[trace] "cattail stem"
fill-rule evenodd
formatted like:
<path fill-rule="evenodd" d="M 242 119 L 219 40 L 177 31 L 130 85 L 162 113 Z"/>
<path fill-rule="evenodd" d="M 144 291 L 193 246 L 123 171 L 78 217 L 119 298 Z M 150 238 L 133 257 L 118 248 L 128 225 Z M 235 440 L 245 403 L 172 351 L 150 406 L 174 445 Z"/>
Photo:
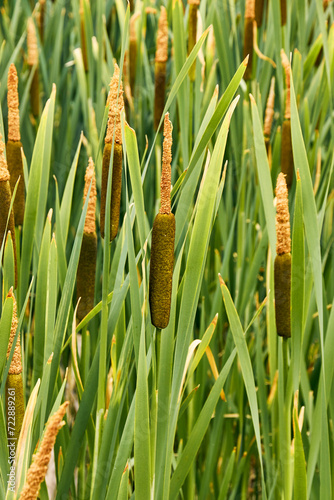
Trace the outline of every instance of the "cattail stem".
<path fill-rule="evenodd" d="M 276 207 L 276 231 L 277 237 L 276 250 L 277 254 L 275 259 L 274 266 L 275 300 L 275 306 L 276 326 L 278 335 L 285 337 L 291 337 L 291 316 L 290 312 L 291 306 L 291 253 L 290 226 L 288 202 L 288 191 L 284 174 L 280 173 L 277 180 L 276 189 L 277 204 Z"/>
<path fill-rule="evenodd" d="M 169 321 L 171 302 L 172 282 L 174 259 L 175 223 L 175 218 L 171 211 L 170 197 L 171 179 L 171 161 L 172 129 L 168 113 L 166 113 L 164 123 L 163 166 L 162 164 L 161 187 L 161 206 L 159 212 L 155 218 L 153 226 L 152 235 L 149 289 L 149 300 L 151 315 L 151 322 L 156 328 L 163 329 L 167 327 Z"/>
<path fill-rule="evenodd" d="M 84 0 L 80 0 L 80 6 L 79 10 L 80 20 L 80 26 L 81 48 L 84 67 L 86 74 L 88 71 L 88 64 L 87 49 L 86 38 L 85 27 L 84 6 Z"/>
<path fill-rule="evenodd" d="M 197 29 L 197 15 L 199 3 L 199 0 L 188 0 L 189 9 L 188 26 L 188 55 L 190 54 L 196 43 Z M 189 75 L 190 81 L 194 81 L 195 79 L 196 63 L 196 59 L 189 70 Z"/>
<path fill-rule="evenodd" d="M 111 81 L 108 99 L 109 105 L 109 115 L 108 126 L 103 154 L 101 193 L 100 224 L 101 235 L 103 239 L 105 235 L 105 225 L 106 203 L 107 190 L 110 160 L 112 149 L 112 144 L 114 139 L 113 156 L 112 177 L 110 219 L 110 242 L 116 237 L 118 230 L 120 214 L 121 189 L 122 177 L 122 138 L 120 114 L 124 107 L 122 82 L 120 85 L 119 93 L 118 94 L 119 71 L 117 64 L 115 64 L 114 74 Z"/>
<path fill-rule="evenodd" d="M 165 103 L 166 68 L 166 64 L 168 57 L 168 34 L 167 13 L 165 7 L 162 6 L 158 25 L 157 42 L 157 46 L 155 60 L 155 86 L 154 109 L 154 127 L 156 131 L 158 129 Z"/>

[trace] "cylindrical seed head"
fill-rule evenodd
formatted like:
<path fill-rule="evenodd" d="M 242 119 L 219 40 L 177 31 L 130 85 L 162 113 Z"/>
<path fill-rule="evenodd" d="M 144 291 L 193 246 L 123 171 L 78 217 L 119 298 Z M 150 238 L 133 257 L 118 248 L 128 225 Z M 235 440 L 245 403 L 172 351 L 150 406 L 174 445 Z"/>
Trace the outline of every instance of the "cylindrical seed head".
<path fill-rule="evenodd" d="M 159 20 L 158 24 L 157 37 L 156 51 L 155 60 L 157 62 L 166 62 L 168 58 L 168 35 L 167 12 L 165 7 L 161 6 L 161 11 Z"/>
<path fill-rule="evenodd" d="M 264 128 L 264 136 L 268 138 L 270 138 L 272 125 L 274 114 L 275 91 L 275 78 L 273 77 L 271 81 L 271 84 L 267 101 L 265 113 Z"/>
<path fill-rule="evenodd" d="M 159 212 L 161 214 L 169 214 L 171 211 L 171 202 L 170 198 L 171 184 L 171 167 L 172 155 L 171 151 L 172 145 L 172 125 L 169 119 L 169 113 L 166 113 L 164 120 L 164 131 L 163 133 L 164 137 L 163 148 L 162 169 L 160 189 L 161 201 L 161 206 Z"/>
<path fill-rule="evenodd" d="M 86 170 L 84 191 L 83 204 L 84 206 L 90 185 L 92 182 L 90 193 L 85 222 L 84 232 L 89 233 L 96 233 L 95 226 L 95 220 L 96 198 L 96 184 L 94 164 L 92 159 L 90 156 L 88 166 Z"/>
<path fill-rule="evenodd" d="M 11 328 L 8 346 L 7 351 L 7 359 L 9 358 L 12 347 L 15 337 L 17 329 L 18 324 L 17 313 L 17 306 L 14 294 L 12 289 L 12 287 L 8 293 L 7 297 L 11 297 L 13 300 L 13 310 Z M 20 340 L 20 336 L 19 334 L 16 342 L 12 359 L 11 363 L 8 374 L 15 374 L 17 375 L 22 373 L 21 351 Z"/>
<path fill-rule="evenodd" d="M 120 71 L 118 66 L 116 62 L 114 64 L 114 73 L 110 83 L 110 88 L 108 96 L 109 111 L 108 116 L 108 123 L 107 132 L 105 140 L 105 143 L 112 143 L 113 139 L 114 131 L 115 133 L 115 143 L 122 144 L 121 120 L 120 115 L 121 112 L 124 107 L 123 92 L 123 86 L 121 81 L 119 91 L 118 90 Z"/>
<path fill-rule="evenodd" d="M 8 108 L 8 141 L 20 141 L 20 129 L 19 108 L 18 85 L 18 80 L 16 68 L 12 62 L 9 69 L 7 86 L 8 90 L 7 98 Z"/>
<path fill-rule="evenodd" d="M 290 219 L 288 203 L 288 191 L 286 183 L 284 174 L 281 172 L 278 176 L 276 186 L 276 234 L 277 238 L 276 245 L 276 251 L 278 255 L 290 253 L 291 249 L 290 230 Z"/>
<path fill-rule="evenodd" d="M 290 311 L 291 295 L 291 253 L 286 253 L 288 254 L 276 255 L 274 266 L 275 301 L 275 313 L 277 334 L 284 337 L 291 337 L 291 315 Z"/>
<path fill-rule="evenodd" d="M 283 49 L 281 49 L 281 57 L 282 65 L 284 69 L 285 73 L 286 85 L 286 96 L 284 119 L 289 119 L 291 118 L 290 103 L 290 75 L 291 69 L 289 60 Z"/>
<path fill-rule="evenodd" d="M 31 66 L 38 64 L 38 48 L 36 32 L 35 24 L 31 16 L 28 20 L 27 29 L 27 38 L 28 60 L 28 65 Z"/>

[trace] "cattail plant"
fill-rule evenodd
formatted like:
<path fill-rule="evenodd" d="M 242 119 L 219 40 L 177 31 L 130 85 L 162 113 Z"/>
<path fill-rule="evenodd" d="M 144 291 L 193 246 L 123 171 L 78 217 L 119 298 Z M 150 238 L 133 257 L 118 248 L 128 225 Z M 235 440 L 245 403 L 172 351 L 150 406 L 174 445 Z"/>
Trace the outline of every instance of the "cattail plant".
<path fill-rule="evenodd" d="M 80 29 L 81 43 L 82 55 L 85 72 L 89 71 L 88 70 L 88 61 L 87 52 L 86 37 L 85 28 L 84 7 L 84 0 L 80 0 L 79 14 L 80 18 Z"/>
<path fill-rule="evenodd" d="M 90 185 L 91 187 L 88 204 L 84 228 L 82 244 L 77 273 L 77 297 L 82 297 L 78 307 L 77 316 L 80 322 L 93 308 L 94 304 L 95 276 L 97 245 L 97 238 L 95 224 L 96 192 L 96 183 L 93 159 L 89 157 L 89 163 L 86 170 L 85 179 L 84 195 L 83 204 L 85 203 Z"/>
<path fill-rule="evenodd" d="M 7 227 L 7 221 L 12 197 L 11 193 L 10 182 L 10 175 L 7 166 L 6 160 L 4 154 L 5 145 L 1 139 L 2 137 L 0 133 L 0 208 L 1 206 L 0 215 L 0 248 L 9 230 L 10 231 L 14 250 L 15 268 L 15 289 L 17 285 L 17 263 L 16 252 L 15 233 L 14 216 L 13 209 L 10 213 Z"/>
<path fill-rule="evenodd" d="M 124 107 L 122 82 L 120 82 L 120 87 L 118 92 L 119 77 L 120 73 L 118 65 L 114 62 L 114 74 L 111 80 L 108 98 L 109 110 L 108 124 L 103 155 L 101 195 L 100 224 L 101 235 L 104 239 L 107 186 L 108 182 L 108 175 L 113 139 L 114 138 L 113 166 L 112 175 L 111 207 L 110 218 L 110 242 L 116 237 L 118 231 L 120 211 L 121 188 L 122 176 L 122 137 L 120 113 Z"/>
<path fill-rule="evenodd" d="M 255 0 L 255 20 L 258 27 L 261 27 L 262 23 L 263 13 L 265 0 Z"/>
<path fill-rule="evenodd" d="M 33 19 L 29 17 L 27 27 L 27 35 L 28 63 L 29 68 L 30 66 L 30 71 L 34 71 L 33 78 L 31 84 L 30 90 L 31 110 L 34 117 L 39 116 L 39 83 L 38 60 L 38 49 L 36 31 L 35 25 Z"/>
<path fill-rule="evenodd" d="M 20 335 L 18 335 L 6 382 L 6 403 L 7 425 L 8 438 L 13 440 L 15 443 L 15 450 L 21 429 L 24 415 L 24 399 L 23 388 L 22 369 L 21 354 Z M 7 352 L 7 360 L 9 357 L 15 337 L 18 325 L 16 300 L 13 293 L 13 289 L 11 288 L 7 296 L 13 299 L 13 310 L 11 328 Z"/>
<path fill-rule="evenodd" d="M 286 95 L 284 117 L 282 129 L 281 154 L 281 170 L 286 176 L 286 182 L 289 189 L 291 187 L 293 179 L 293 153 L 292 148 L 291 127 L 290 98 L 290 63 L 283 49 L 281 51 L 281 58 L 283 67 L 285 71 L 286 87 Z"/>
<path fill-rule="evenodd" d="M 270 138 L 274 114 L 275 92 L 275 79 L 276 78 L 272 77 L 271 82 L 269 93 L 266 105 L 264 124 L 264 135 L 266 148 L 268 156 L 270 156 Z"/>
<path fill-rule="evenodd" d="M 172 140 L 172 125 L 169 119 L 169 113 L 166 113 L 164 120 L 164 133 L 161 184 L 160 189 L 161 194 L 160 209 L 154 220 L 152 235 L 149 287 L 149 299 L 151 315 L 151 322 L 157 328 L 162 329 L 166 328 L 169 322 L 171 299 L 174 258 L 175 222 L 174 214 L 171 213 L 171 202 L 170 198 L 171 182 L 171 162 L 172 158 L 171 154 Z"/>
<path fill-rule="evenodd" d="M 7 96 L 8 108 L 8 140 L 6 149 L 8 169 L 10 174 L 10 185 L 12 193 L 19 178 L 20 178 L 18 185 L 14 202 L 14 213 L 15 225 L 23 225 L 25 201 L 25 194 L 24 179 L 22 155 L 21 150 L 22 146 L 20 132 L 19 104 L 18 89 L 18 79 L 15 66 L 12 62 L 10 66 L 8 76 L 8 92 Z"/>
<path fill-rule="evenodd" d="M 189 55 L 196 43 L 197 27 L 197 16 L 198 8 L 201 0 L 188 0 L 189 9 L 188 28 L 188 55 Z M 189 77 L 191 81 L 195 81 L 196 59 L 189 70 Z"/>
<path fill-rule="evenodd" d="M 291 331 L 290 305 L 291 283 L 291 255 L 290 222 L 288 202 L 288 191 L 285 176 L 282 172 L 278 175 L 276 187 L 276 234 L 277 238 L 276 247 L 276 256 L 274 266 L 275 302 L 275 308 L 276 326 L 278 335 L 285 337 L 291 337 Z"/>
<path fill-rule="evenodd" d="M 255 16 L 255 0 L 246 0 L 245 10 L 244 33 L 244 45 L 243 54 L 244 60 L 249 54 L 249 59 L 247 67 L 244 74 L 244 80 L 246 81 L 252 79 L 252 72 L 253 50 L 253 23 Z"/>
<path fill-rule="evenodd" d="M 165 103 L 166 66 L 166 64 L 168 57 L 168 35 L 167 12 L 165 7 L 161 6 L 161 11 L 158 26 L 156 51 L 155 60 L 155 95 L 154 100 L 154 126 L 155 130 L 158 130 L 159 125 Z"/>
<path fill-rule="evenodd" d="M 36 500 L 38 497 L 40 486 L 44 479 L 47 471 L 51 456 L 52 450 L 54 446 L 58 432 L 65 425 L 65 421 L 63 421 L 69 402 L 65 401 L 59 408 L 48 420 L 41 443 L 37 452 L 33 457 L 32 463 L 27 471 L 26 480 L 20 495 L 20 500 Z"/>

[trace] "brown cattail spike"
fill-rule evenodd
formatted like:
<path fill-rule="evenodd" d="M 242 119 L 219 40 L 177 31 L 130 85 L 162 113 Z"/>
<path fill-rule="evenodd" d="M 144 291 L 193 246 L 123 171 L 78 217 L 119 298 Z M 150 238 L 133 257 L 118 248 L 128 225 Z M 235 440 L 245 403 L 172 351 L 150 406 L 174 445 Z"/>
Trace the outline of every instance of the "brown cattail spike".
<path fill-rule="evenodd" d="M 169 113 L 166 113 L 164 120 L 164 131 L 163 133 L 164 137 L 163 148 L 162 169 L 161 182 L 160 188 L 161 192 L 161 206 L 159 212 L 161 214 L 169 214 L 171 211 L 171 203 L 170 199 L 171 183 L 171 166 L 172 156 L 171 152 L 172 144 L 172 125 L 169 119 Z"/>
<path fill-rule="evenodd" d="M 89 198 L 84 229 L 84 232 L 89 233 L 95 233 L 95 220 L 96 198 L 96 184 L 94 164 L 92 159 L 90 156 L 88 166 L 86 170 L 85 179 L 84 193 L 84 197 L 83 204 L 85 204 L 86 199 L 88 192 L 90 184 L 91 184 L 91 188 Z"/>
<path fill-rule="evenodd" d="M 276 236 L 277 234 L 276 251 L 278 255 L 290 253 L 291 249 L 290 230 L 290 220 L 288 202 L 288 191 L 286 182 L 284 174 L 280 173 L 277 178 L 276 191 Z"/>
<path fill-rule="evenodd" d="M 9 358 L 12 347 L 15 337 L 17 329 L 18 324 L 17 313 L 17 306 L 15 298 L 13 293 L 13 289 L 11 288 L 7 296 L 13 298 L 13 308 L 12 321 L 9 341 L 7 351 L 7 359 Z M 15 346 L 13 355 L 11 363 L 8 374 L 18 374 L 22 373 L 21 351 L 20 342 L 20 336 L 18 336 Z"/>
<path fill-rule="evenodd" d="M 27 31 L 27 37 L 28 59 L 28 65 L 31 66 L 38 65 L 38 49 L 36 31 L 34 22 L 32 18 L 28 18 Z"/>
<path fill-rule="evenodd" d="M 197 19 L 198 7 L 201 1 L 197 0 L 188 0 L 189 9 L 188 28 L 188 55 L 189 55 L 196 43 L 197 33 Z M 195 79 L 196 62 L 195 60 L 189 72 L 190 81 L 194 81 Z"/>
<path fill-rule="evenodd" d="M 21 492 L 20 500 L 36 500 L 39 492 L 40 486 L 45 477 L 53 448 L 59 431 L 65 424 L 63 420 L 69 402 L 67 401 L 61 405 L 58 410 L 48 421 L 41 444 L 37 452 L 33 457 L 33 461 L 28 470 L 25 483 Z"/>
<path fill-rule="evenodd" d="M 282 65 L 284 69 L 285 73 L 286 85 L 286 96 L 284 119 L 289 119 L 291 118 L 290 105 L 290 73 L 291 69 L 289 60 L 283 49 L 281 51 L 281 57 Z"/>
<path fill-rule="evenodd" d="M 275 92 L 275 79 L 276 78 L 272 77 L 271 84 L 267 101 L 265 113 L 264 128 L 264 135 L 266 138 L 270 138 L 272 125 L 274 114 Z"/>
<path fill-rule="evenodd" d="M 246 0 L 245 11 L 245 19 L 249 19 L 254 20 L 255 16 L 255 0 Z"/>
<path fill-rule="evenodd" d="M 20 131 L 19 108 L 18 85 L 18 80 L 16 68 L 14 64 L 12 63 L 9 68 L 7 85 L 8 89 L 7 99 L 8 107 L 8 140 L 17 142 L 20 141 Z"/>
<path fill-rule="evenodd" d="M 161 6 L 161 11 L 159 20 L 158 24 L 157 39 L 157 45 L 155 59 L 156 62 L 166 62 L 168 58 L 168 35 L 167 12 L 165 7 Z"/>
<path fill-rule="evenodd" d="M 122 82 L 120 82 L 120 87 L 118 92 L 120 71 L 118 66 L 116 62 L 114 64 L 114 73 L 110 83 L 110 88 L 108 96 L 108 103 L 109 107 L 108 122 L 107 132 L 105 142 L 111 144 L 113 140 L 114 130 L 115 132 L 115 142 L 118 144 L 122 144 L 121 122 L 120 115 L 121 112 L 124 107 L 123 93 L 123 89 Z"/>

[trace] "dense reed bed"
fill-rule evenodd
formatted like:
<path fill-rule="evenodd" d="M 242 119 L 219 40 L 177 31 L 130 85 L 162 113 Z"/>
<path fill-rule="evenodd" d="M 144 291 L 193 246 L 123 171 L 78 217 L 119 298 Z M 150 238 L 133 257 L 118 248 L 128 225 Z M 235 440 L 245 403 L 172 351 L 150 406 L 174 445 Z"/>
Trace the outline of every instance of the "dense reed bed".
<path fill-rule="evenodd" d="M 334 178 L 334 3 L 317 0 L 256 1 L 178 0 L 165 3 L 115 0 L 39 0 L 3 1 L 0 19 L 0 253 L 1 271 L 0 348 L 0 499 L 202 499 L 331 499 L 334 494 L 334 307 Z"/>

